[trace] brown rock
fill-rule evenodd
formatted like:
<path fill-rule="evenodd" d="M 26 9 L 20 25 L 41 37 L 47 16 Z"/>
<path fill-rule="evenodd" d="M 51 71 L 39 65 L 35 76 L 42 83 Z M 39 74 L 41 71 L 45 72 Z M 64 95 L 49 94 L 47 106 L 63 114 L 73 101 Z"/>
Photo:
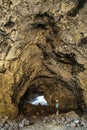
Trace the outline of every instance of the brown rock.
<path fill-rule="evenodd" d="M 82 111 L 86 111 L 87 101 L 87 43 L 86 45 L 87 39 L 87 27 L 86 29 L 87 21 L 87 7 L 87 1 L 81 1 L 77 0 L 77 2 L 71 0 L 65 1 L 57 1 L 51 0 L 47 1 L 35 0 L 30 1 L 28 0 L 15 0 L 11 1 L 5 0 L 1 0 L 0 3 L 0 46 L 0 114 L 15 116 L 18 113 L 19 103 L 25 100 L 27 94 L 32 95 L 32 94 L 41 92 L 45 97 L 52 109 L 54 109 L 55 101 L 57 98 L 59 101 L 59 107 L 60 111 L 67 111 L 74 110 L 78 109 Z"/>

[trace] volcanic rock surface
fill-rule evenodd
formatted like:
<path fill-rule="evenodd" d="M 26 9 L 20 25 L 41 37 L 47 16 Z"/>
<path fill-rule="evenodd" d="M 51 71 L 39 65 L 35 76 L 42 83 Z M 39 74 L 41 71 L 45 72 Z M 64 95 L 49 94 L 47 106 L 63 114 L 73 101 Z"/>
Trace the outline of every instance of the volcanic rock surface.
<path fill-rule="evenodd" d="M 85 0 L 0 0 L 0 114 L 13 116 L 17 115 L 20 109 L 19 104 L 23 103 L 24 99 L 27 94 L 32 95 L 42 93 L 45 97 L 49 105 L 54 109 L 55 101 L 57 98 L 59 101 L 60 111 L 67 111 L 80 109 L 78 110 L 82 111 L 86 111 L 87 105 L 87 1 Z"/>

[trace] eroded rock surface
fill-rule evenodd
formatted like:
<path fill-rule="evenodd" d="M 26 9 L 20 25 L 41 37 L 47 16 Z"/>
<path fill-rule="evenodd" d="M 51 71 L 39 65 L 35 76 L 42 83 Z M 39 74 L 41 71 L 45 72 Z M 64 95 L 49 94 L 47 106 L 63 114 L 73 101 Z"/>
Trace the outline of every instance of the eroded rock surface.
<path fill-rule="evenodd" d="M 78 117 L 78 115 L 74 112 L 72 111 L 66 114 L 62 114 L 58 115 L 53 114 L 48 116 L 37 118 L 39 117 L 35 118 L 35 116 L 32 116 L 32 118 L 28 118 L 23 116 L 24 115 L 17 116 L 19 117 L 14 120 L 8 119 L 8 116 L 2 117 L 0 117 L 0 130 L 12 130 L 10 129 L 17 130 L 30 130 L 28 129 L 32 130 L 36 130 L 34 129 L 39 130 L 37 129 L 42 130 L 50 130 L 48 129 L 55 130 L 87 130 L 87 121 L 83 116 L 82 118 Z M 87 118 L 87 115 L 86 116 Z"/>
<path fill-rule="evenodd" d="M 87 1 L 85 0 L 25 0 L 1 0 L 0 3 L 0 114 L 11 115 L 13 116 L 18 114 L 18 106 L 24 94 L 25 96 L 27 90 L 31 94 L 38 93 L 38 91 L 42 92 L 48 102 L 50 106 L 54 106 L 56 99 L 59 99 L 60 110 L 67 111 L 73 110 L 80 109 L 85 111 L 87 103 L 87 26 L 86 28 L 87 22 Z"/>

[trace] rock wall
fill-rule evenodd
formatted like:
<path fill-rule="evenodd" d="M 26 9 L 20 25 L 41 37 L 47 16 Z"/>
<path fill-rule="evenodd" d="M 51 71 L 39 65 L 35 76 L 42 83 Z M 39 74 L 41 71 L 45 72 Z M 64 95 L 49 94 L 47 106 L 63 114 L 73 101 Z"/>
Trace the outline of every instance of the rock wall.
<path fill-rule="evenodd" d="M 36 92 L 40 91 L 44 94 L 47 101 L 48 101 L 49 105 L 53 106 L 56 99 L 59 99 L 60 109 L 65 111 L 66 110 L 68 111 L 78 109 L 85 110 L 87 103 L 87 27 L 86 29 L 87 21 L 87 0 L 0 0 L 0 114 L 3 114 L 13 116 L 18 114 L 18 105 L 23 95 L 28 91 L 32 94 L 36 93 Z"/>

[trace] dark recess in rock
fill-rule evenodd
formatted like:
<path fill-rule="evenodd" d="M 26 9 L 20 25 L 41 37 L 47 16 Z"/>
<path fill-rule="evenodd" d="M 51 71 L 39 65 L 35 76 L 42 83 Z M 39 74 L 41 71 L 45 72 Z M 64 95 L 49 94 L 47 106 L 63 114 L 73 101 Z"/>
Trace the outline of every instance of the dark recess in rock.
<path fill-rule="evenodd" d="M 35 21 L 42 20 L 44 24 L 42 25 L 46 26 L 44 28 L 45 30 L 47 25 L 48 26 L 50 26 L 55 34 L 56 33 L 59 31 L 59 28 L 56 26 L 53 16 L 52 16 L 47 13 L 42 13 L 44 14 L 39 14 L 35 16 Z"/>
<path fill-rule="evenodd" d="M 46 29 L 47 24 L 46 26 L 46 24 L 42 22 L 38 22 L 38 23 L 31 24 L 33 30 L 34 29 Z"/>
<path fill-rule="evenodd" d="M 87 37 L 85 37 L 81 39 L 81 41 L 78 46 L 82 47 L 85 46 L 86 48 L 87 44 Z"/>
<path fill-rule="evenodd" d="M 45 16 L 46 17 L 52 20 L 53 20 L 53 16 L 49 15 L 46 11 L 46 13 L 42 13 L 41 15 L 41 13 L 36 15 L 35 18 L 36 19 L 38 19 L 43 18 L 43 20 Z"/>
<path fill-rule="evenodd" d="M 1 70 L 0 68 L 0 73 L 5 73 L 7 69 L 6 68 L 2 68 Z"/>
<path fill-rule="evenodd" d="M 13 28 L 15 25 L 16 24 L 12 21 L 10 21 L 8 22 L 4 25 L 6 28 Z"/>
<path fill-rule="evenodd" d="M 77 8 L 75 8 L 70 12 L 68 14 L 69 16 L 74 17 L 78 14 L 79 10 L 82 9 L 87 1 L 87 0 L 78 0 L 78 5 L 75 7 Z"/>
<path fill-rule="evenodd" d="M 8 35 L 4 30 L 0 29 L 0 34 L 6 36 Z"/>
<path fill-rule="evenodd" d="M 55 59 L 56 61 L 61 63 L 71 65 L 72 67 L 72 72 L 70 73 L 74 74 L 84 71 L 85 69 L 83 64 L 79 64 L 77 61 L 74 53 L 69 54 L 65 54 L 58 52 L 57 54 L 54 50 L 53 53 L 49 54 L 48 52 L 45 51 L 47 50 L 43 51 L 45 50 L 42 51 L 43 53 L 44 60 L 51 58 Z M 42 46 L 37 45 L 41 48 Z"/>
<path fill-rule="evenodd" d="M 9 45 L 5 42 L 1 42 L 3 43 L 0 43 L 0 45 L 3 49 L 7 47 Z"/>

